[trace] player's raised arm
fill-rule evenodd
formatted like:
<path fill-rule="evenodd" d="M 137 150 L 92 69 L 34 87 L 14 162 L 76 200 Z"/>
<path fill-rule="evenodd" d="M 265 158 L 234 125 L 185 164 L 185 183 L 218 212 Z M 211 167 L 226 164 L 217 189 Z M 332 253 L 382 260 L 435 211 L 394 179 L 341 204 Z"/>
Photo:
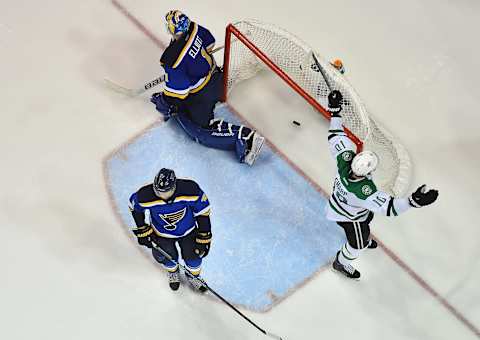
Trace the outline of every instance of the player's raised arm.
<path fill-rule="evenodd" d="M 345 133 L 342 123 L 343 123 L 342 118 L 340 114 L 342 109 L 342 101 L 343 97 L 340 91 L 336 90 L 332 90 L 328 96 L 328 110 L 331 115 L 330 125 L 328 135 L 329 148 L 332 155 L 337 161 L 337 164 L 339 168 L 346 162 L 348 162 L 352 160 L 355 154 L 356 146 Z"/>

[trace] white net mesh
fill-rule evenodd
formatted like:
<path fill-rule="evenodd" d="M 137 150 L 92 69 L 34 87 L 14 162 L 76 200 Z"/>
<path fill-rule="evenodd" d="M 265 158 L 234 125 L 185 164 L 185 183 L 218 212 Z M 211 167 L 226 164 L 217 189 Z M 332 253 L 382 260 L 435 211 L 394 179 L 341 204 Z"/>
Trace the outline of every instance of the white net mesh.
<path fill-rule="evenodd" d="M 363 142 L 364 149 L 376 152 L 380 160 L 379 166 L 374 177 L 377 184 L 381 189 L 397 196 L 403 195 L 408 187 L 411 175 L 411 165 L 409 156 L 404 147 L 376 121 L 370 116 L 357 93 L 340 72 L 337 70 L 318 53 L 313 51 L 308 45 L 292 34 L 273 25 L 253 20 L 236 22 L 233 26 L 274 64 L 278 67 L 309 95 L 322 105 L 326 103 L 326 98 L 331 89 L 337 89 L 341 91 L 345 100 L 342 116 L 346 127 Z M 228 92 L 232 89 L 236 83 L 251 78 L 260 71 L 269 67 L 257 57 L 258 52 L 252 51 L 232 33 L 231 38 L 229 66 L 227 82 Z M 322 69 L 318 68 L 311 54 L 314 53 Z"/>

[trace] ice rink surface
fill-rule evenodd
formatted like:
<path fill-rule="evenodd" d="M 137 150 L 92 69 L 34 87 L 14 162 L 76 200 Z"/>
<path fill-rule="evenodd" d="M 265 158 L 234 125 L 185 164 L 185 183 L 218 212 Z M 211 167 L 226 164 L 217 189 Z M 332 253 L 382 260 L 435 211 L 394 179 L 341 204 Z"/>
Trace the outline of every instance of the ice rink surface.
<path fill-rule="evenodd" d="M 480 141 L 478 109 L 480 98 L 478 89 L 480 50 L 476 43 L 479 25 L 480 4 L 476 1 L 347 1 L 325 2 L 299 0 L 294 2 L 252 1 L 239 2 L 123 0 L 115 5 L 109 1 L 0 1 L 0 73 L 2 77 L 2 122 L 0 126 L 2 163 L 0 224 L 2 229 L 0 301 L 0 339 L 232 339 L 262 339 L 266 337 L 223 305 L 184 289 L 175 293 L 168 290 L 164 273 L 137 248 L 114 211 L 104 172 L 106 159 L 124 143 L 143 134 L 153 124 L 158 124 L 158 116 L 146 98 L 125 98 L 103 86 L 104 76 L 134 87 L 159 75 L 158 60 L 167 38 L 161 19 L 166 10 L 177 8 L 187 13 L 192 19 L 210 28 L 221 43 L 226 24 L 249 17 L 278 25 L 302 38 L 326 57 L 342 57 L 350 80 L 371 113 L 403 142 L 415 163 L 412 190 L 424 182 L 440 190 L 439 202 L 428 208 L 410 211 L 396 219 L 376 218 L 371 228 L 382 246 L 377 251 L 365 253 L 355 264 L 362 273 L 361 282 L 347 281 L 327 270 L 317 274 L 293 294 L 266 313 L 244 312 L 266 329 L 289 339 L 475 339 L 480 337 L 479 246 L 480 232 L 477 219 L 480 160 L 477 154 Z M 316 119 L 297 96 L 284 87 L 270 87 L 274 77 L 242 84 L 230 99 L 230 104 L 324 191 L 329 192 L 335 164 L 325 158 L 326 136 L 325 122 L 305 124 Z M 304 122 L 300 130 L 291 125 L 292 118 Z"/>

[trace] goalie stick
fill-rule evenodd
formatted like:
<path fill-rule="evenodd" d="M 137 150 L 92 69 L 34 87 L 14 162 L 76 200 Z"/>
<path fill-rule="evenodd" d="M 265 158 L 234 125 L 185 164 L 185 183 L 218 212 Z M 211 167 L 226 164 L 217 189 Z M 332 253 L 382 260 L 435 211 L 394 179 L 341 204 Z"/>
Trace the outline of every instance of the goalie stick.
<path fill-rule="evenodd" d="M 104 80 L 105 84 L 110 88 L 115 91 L 131 97 L 135 97 L 160 84 L 165 81 L 165 73 L 157 78 L 144 84 L 143 87 L 136 89 L 127 88 L 120 85 L 106 78 Z M 224 46 L 219 46 L 213 49 L 211 53 L 215 53 L 220 50 L 224 48 Z"/>
<path fill-rule="evenodd" d="M 234 306 L 219 294 L 215 291 L 201 278 L 195 278 L 198 280 L 213 294 L 232 309 L 243 318 L 256 328 L 265 335 L 271 338 L 278 340 L 283 340 L 281 337 L 272 333 L 268 332 L 260 327 L 250 319 L 242 313 Z M 194 276 L 185 266 L 181 264 L 176 261 L 166 252 L 159 246 L 152 241 L 152 246 L 157 250 L 170 261 L 174 263 L 180 267 L 186 272 L 193 276 Z"/>

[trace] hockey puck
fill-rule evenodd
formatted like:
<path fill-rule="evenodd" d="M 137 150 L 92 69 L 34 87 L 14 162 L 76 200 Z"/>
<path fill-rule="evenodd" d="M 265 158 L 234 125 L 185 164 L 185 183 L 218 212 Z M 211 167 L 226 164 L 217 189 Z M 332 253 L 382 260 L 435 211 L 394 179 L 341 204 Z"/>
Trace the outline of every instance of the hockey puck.
<path fill-rule="evenodd" d="M 297 126 L 300 126 L 301 124 L 301 123 L 295 120 L 293 120 L 292 123 Z"/>

